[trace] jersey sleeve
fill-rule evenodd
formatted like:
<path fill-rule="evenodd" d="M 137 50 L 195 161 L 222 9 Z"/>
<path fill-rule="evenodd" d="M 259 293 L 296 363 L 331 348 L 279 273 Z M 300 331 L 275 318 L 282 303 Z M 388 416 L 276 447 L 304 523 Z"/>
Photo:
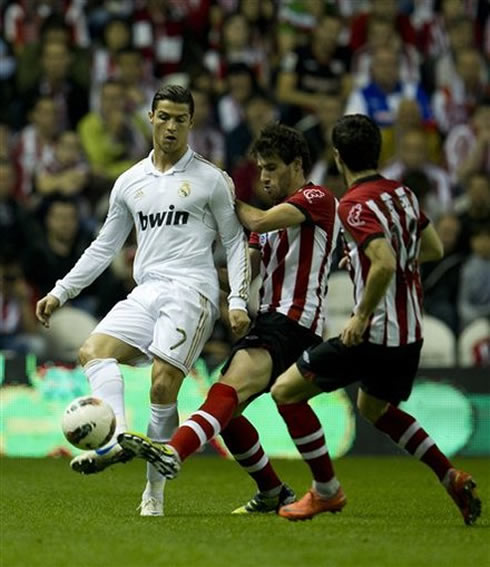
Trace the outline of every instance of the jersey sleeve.
<path fill-rule="evenodd" d="M 249 238 L 248 243 L 250 248 L 260 249 L 260 234 L 256 232 L 251 232 Z"/>
<path fill-rule="evenodd" d="M 303 190 L 295 193 L 284 202 L 296 206 L 305 216 L 308 223 L 318 225 L 327 230 L 334 220 L 336 208 L 336 200 L 331 192 L 320 186 L 306 186 Z"/>
<path fill-rule="evenodd" d="M 343 227 L 352 237 L 359 247 L 364 248 L 368 245 L 370 241 L 376 238 L 385 237 L 385 232 L 379 220 L 373 211 L 363 202 L 341 199 L 338 209 L 338 213 Z"/>
<path fill-rule="evenodd" d="M 74 266 L 63 279 L 57 281 L 55 287 L 48 293 L 59 299 L 61 305 L 69 299 L 76 297 L 82 290 L 90 285 L 110 264 L 112 260 L 122 247 L 128 236 L 133 225 L 131 214 L 121 198 L 120 177 L 116 182 L 111 193 L 108 213 L 105 221 L 97 237 L 85 251 Z"/>
<path fill-rule="evenodd" d="M 219 177 L 210 198 L 210 208 L 216 222 L 221 240 L 226 252 L 228 275 L 230 287 L 230 292 L 228 296 L 229 309 L 238 309 L 247 310 L 251 272 L 247 241 L 243 228 L 236 215 L 234 205 L 234 187 L 233 182 L 229 176 L 223 172 Z"/>

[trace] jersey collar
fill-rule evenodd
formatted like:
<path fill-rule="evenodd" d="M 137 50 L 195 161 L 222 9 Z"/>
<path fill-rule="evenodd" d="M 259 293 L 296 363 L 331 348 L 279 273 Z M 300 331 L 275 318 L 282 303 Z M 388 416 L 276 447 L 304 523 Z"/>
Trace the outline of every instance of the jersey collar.
<path fill-rule="evenodd" d="M 348 191 L 350 191 L 356 188 L 360 185 L 364 183 L 373 181 L 378 180 L 383 178 L 383 176 L 377 173 L 373 174 L 360 178 L 353 184 L 349 187 Z"/>
<path fill-rule="evenodd" d="M 194 151 L 188 146 L 186 151 L 182 157 L 168 170 L 164 172 L 159 171 L 154 165 L 153 160 L 154 150 L 153 148 L 145 161 L 145 173 L 157 176 L 171 175 L 171 174 L 184 171 L 188 166 L 194 155 Z"/>

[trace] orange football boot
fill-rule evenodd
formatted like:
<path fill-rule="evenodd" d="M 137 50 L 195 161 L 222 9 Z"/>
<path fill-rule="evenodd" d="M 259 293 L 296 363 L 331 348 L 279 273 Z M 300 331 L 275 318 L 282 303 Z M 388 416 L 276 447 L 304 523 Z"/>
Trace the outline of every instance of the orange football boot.
<path fill-rule="evenodd" d="M 447 491 L 458 507 L 463 517 L 465 524 L 469 525 L 473 525 L 481 514 L 482 504 L 476 493 L 476 484 L 470 474 L 456 469 L 449 470 L 449 477 L 448 486 L 446 487 Z"/>
<path fill-rule="evenodd" d="M 335 495 L 327 499 L 322 497 L 311 488 L 301 499 L 294 503 L 281 507 L 278 513 L 279 515 L 292 521 L 312 519 L 316 515 L 326 512 L 336 513 L 341 511 L 347 502 L 346 497 L 340 486 Z"/>

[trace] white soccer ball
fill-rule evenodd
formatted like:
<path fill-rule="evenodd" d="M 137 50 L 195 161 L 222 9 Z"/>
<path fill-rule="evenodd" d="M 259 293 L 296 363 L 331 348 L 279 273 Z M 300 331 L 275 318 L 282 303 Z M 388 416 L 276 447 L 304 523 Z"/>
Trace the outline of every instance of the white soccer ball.
<path fill-rule="evenodd" d="M 91 396 L 83 396 L 75 399 L 69 404 L 64 413 L 62 421 L 62 429 L 65 436 L 68 441 L 77 448 L 85 450 L 96 449 L 108 443 L 111 439 L 114 433 L 116 425 L 116 420 L 112 407 L 102 400 Z"/>

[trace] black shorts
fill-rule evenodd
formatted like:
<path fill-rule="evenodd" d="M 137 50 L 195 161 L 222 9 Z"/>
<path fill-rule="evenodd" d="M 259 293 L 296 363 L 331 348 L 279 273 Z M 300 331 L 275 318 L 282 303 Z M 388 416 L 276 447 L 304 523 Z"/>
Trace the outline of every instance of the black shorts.
<path fill-rule="evenodd" d="M 397 347 L 388 347 L 365 342 L 359 345 L 351 347 L 345 346 L 337 336 L 303 353 L 297 363 L 299 370 L 306 379 L 310 380 L 327 393 L 360 381 L 362 390 L 375 397 L 397 404 L 401 401 L 409 398 L 418 368 L 423 341 Z"/>
<path fill-rule="evenodd" d="M 276 379 L 280 375 L 292 365 L 306 349 L 321 343 L 322 339 L 311 330 L 300 325 L 285 315 L 276 312 L 260 313 L 246 336 L 237 341 L 233 347 L 231 354 L 220 372 L 225 374 L 236 352 L 243 349 L 254 348 L 262 348 L 268 351 L 271 356 L 273 364 L 271 378 L 266 391 L 268 391 Z"/>

